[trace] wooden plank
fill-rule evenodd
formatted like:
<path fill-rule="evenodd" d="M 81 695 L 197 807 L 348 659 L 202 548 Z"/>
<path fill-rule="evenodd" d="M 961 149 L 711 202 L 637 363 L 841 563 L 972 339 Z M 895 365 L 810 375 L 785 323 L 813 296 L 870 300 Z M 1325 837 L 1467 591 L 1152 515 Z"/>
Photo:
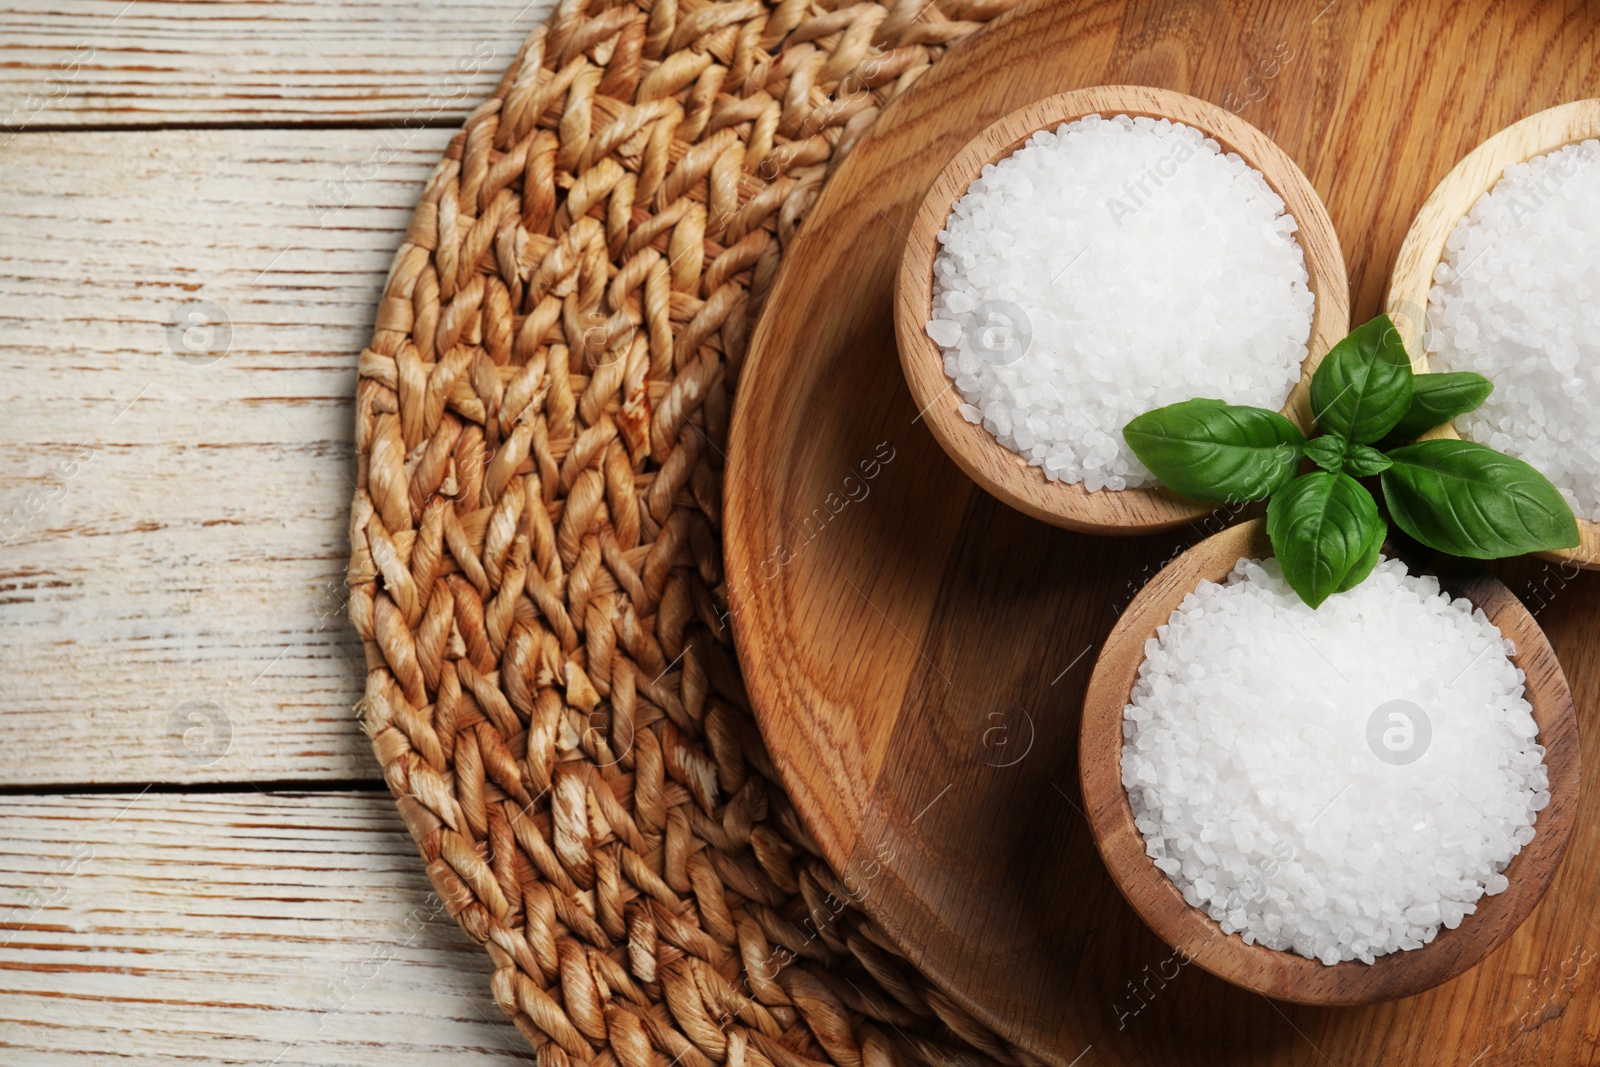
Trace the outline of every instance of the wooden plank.
<path fill-rule="evenodd" d="M 454 124 L 491 90 L 529 32 L 549 14 L 553 0 L 460 0 L 446 6 L 415 0 L 260 0 L 165 3 L 148 0 L 83 0 L 66 6 L 39 0 L 6 0 L 0 7 L 0 145 L 21 129 L 93 125 L 212 123 L 236 126 L 309 122 L 394 122 L 409 128 L 428 123 Z"/>
<path fill-rule="evenodd" d="M 351 709 L 362 687 L 360 645 L 342 617 L 347 515 L 353 486 L 351 431 L 355 371 L 388 263 L 450 131 L 424 130 L 371 173 L 356 174 L 380 131 L 253 131 L 24 134 L 7 149 L 7 188 L 0 198 L 0 369 L 9 385 L 0 439 L 10 460 L 0 470 L 0 638 L 9 672 L 0 696 L 9 738 L 29 755 L 0 765 L 2 784 L 371 778 L 377 773 Z M 217 329 L 198 359 L 168 336 L 175 309 L 198 300 L 227 316 L 231 335 Z M 329 206 L 329 181 L 347 202 Z"/>
<path fill-rule="evenodd" d="M 37 1067 L 90 1064 L 125 1056 L 146 1064 L 246 1062 L 277 1065 L 431 1064 L 441 1062 L 493 1065 L 526 1062 L 532 1055 L 488 995 L 489 960 L 456 926 L 431 890 L 411 840 L 386 793 L 260 793 L 250 790 L 235 794 L 141 794 L 0 797 L 0 1061 Z"/>

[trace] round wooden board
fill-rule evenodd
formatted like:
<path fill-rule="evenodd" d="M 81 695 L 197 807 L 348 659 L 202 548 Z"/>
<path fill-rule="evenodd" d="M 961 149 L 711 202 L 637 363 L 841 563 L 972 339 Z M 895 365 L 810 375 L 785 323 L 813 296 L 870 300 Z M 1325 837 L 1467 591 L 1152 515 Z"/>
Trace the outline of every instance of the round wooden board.
<path fill-rule="evenodd" d="M 890 303 L 903 233 L 924 191 L 947 159 L 988 122 L 1038 97 L 1094 84 L 1144 82 L 1228 105 L 1280 143 L 1327 202 L 1349 264 L 1354 319 L 1380 311 L 1387 272 L 1413 215 L 1449 167 L 1487 136 L 1530 112 L 1600 92 L 1600 31 L 1582 9 L 1536 4 L 1355 3 L 1123 4 L 1058 0 L 1021 10 L 955 51 L 894 106 L 834 174 L 790 250 L 743 370 L 727 475 L 726 549 L 734 628 L 756 714 L 797 808 L 850 892 L 921 968 L 978 1018 L 1059 1067 L 1113 1064 L 1578 1064 L 1592 1061 L 1600 1019 L 1600 837 L 1589 781 L 1565 862 L 1543 904 L 1486 962 L 1428 994 L 1366 1009 L 1316 1009 L 1271 1002 L 1184 965 L 1131 911 L 1107 876 L 1091 840 L 1075 782 L 1079 707 L 1100 643 L 1138 588 L 1173 554 L 1217 524 L 1141 538 L 1100 538 L 1056 529 L 1011 511 L 965 479 L 918 420 L 897 364 Z M 1536 615 L 1565 667 L 1581 718 L 1600 700 L 1600 575 L 1526 559 L 1494 568 Z M 1585 774 L 1600 774 L 1600 757 L 1584 752 Z"/>

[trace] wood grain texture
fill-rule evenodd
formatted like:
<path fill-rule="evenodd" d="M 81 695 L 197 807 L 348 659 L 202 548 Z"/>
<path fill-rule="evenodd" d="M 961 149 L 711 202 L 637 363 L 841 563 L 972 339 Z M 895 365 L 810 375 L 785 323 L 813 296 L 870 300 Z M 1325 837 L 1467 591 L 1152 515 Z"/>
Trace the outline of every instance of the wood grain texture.
<path fill-rule="evenodd" d="M 142 793 L 0 797 L 0 1059 L 20 1067 L 68 1067 L 127 1060 L 147 1064 L 232 1063 L 311 1065 L 466 1063 L 484 1065 L 527 1063 L 532 1054 L 482 991 L 489 969 L 480 949 L 459 931 L 432 891 L 412 843 L 387 793 L 260 793 L 249 789 L 235 794 Z"/>
<path fill-rule="evenodd" d="M 1139 86 L 1099 86 L 1049 97 L 1009 113 L 981 131 L 946 164 L 930 186 L 908 228 L 896 281 L 894 308 L 897 349 L 912 399 L 936 438 L 961 470 L 999 499 L 1033 517 L 1069 529 L 1109 535 L 1131 535 L 1168 529 L 1205 517 L 1217 504 L 1187 499 L 1163 487 L 1091 492 L 1081 483 L 1049 481 L 1041 470 L 998 442 L 988 430 L 963 418 L 958 409 L 966 402 L 945 371 L 942 351 L 924 332 L 931 315 L 937 239 L 953 207 L 984 168 L 1010 155 L 1041 129 L 1051 129 L 1089 114 L 1127 114 L 1169 119 L 1198 128 L 1255 167 L 1280 196 L 1299 227 L 1295 235 L 1303 252 L 1316 304 L 1301 377 L 1280 410 L 1307 433 L 1314 424 L 1309 397 L 1310 380 L 1325 353 L 1349 332 L 1349 300 L 1342 252 L 1323 203 L 1296 164 L 1258 130 L 1225 108 L 1181 93 Z"/>
<path fill-rule="evenodd" d="M 9 458 L 0 476 L 0 639 L 8 667 L 0 702 L 9 739 L 30 755 L 0 765 L 0 784 L 372 778 L 377 772 L 352 710 L 363 685 L 359 643 L 343 617 L 356 355 L 364 344 L 392 253 L 450 132 L 425 130 L 381 168 L 356 176 L 379 131 L 198 131 L 25 134 L 3 149 L 8 183 L 0 201 L 0 311 L 6 343 L 0 351 L 8 398 L 0 436 Z M 218 306 L 230 321 L 231 336 L 219 358 L 174 355 L 167 326 L 176 307 L 198 300 Z M 348 202 L 320 216 L 311 208 L 348 173 Z M 195 708 L 217 728 L 213 741 L 189 732 Z"/>
<path fill-rule="evenodd" d="M 1201 910 L 1190 906 L 1168 876 L 1149 859 L 1122 781 L 1124 714 L 1149 642 L 1202 580 L 1223 583 L 1241 558 L 1261 559 L 1273 555 L 1264 520 L 1256 519 L 1228 528 L 1185 551 L 1145 586 L 1119 619 L 1098 656 L 1083 704 L 1079 750 L 1081 796 L 1097 847 L 1126 901 L 1165 942 L 1212 974 L 1264 995 L 1305 1004 L 1360 1006 L 1409 996 L 1431 989 L 1477 964 L 1524 921 L 1544 894 L 1562 861 L 1578 807 L 1581 776 L 1578 723 L 1571 693 L 1557 658 L 1529 611 L 1501 581 L 1477 572 L 1438 575 L 1444 590 L 1470 601 L 1518 648 L 1514 663 L 1526 674 L 1526 694 L 1544 747 L 1551 801 L 1537 816 L 1537 835 L 1504 869 L 1510 885 L 1506 892 L 1480 900 L 1476 911 L 1454 930 L 1444 929 L 1423 948 L 1383 955 L 1373 965 L 1348 960 L 1332 966 L 1229 936 Z"/>
<path fill-rule="evenodd" d="M 1428 371 L 1428 355 L 1422 342 L 1434 273 L 1443 258 L 1448 237 L 1474 204 L 1498 182 L 1506 167 L 1600 135 L 1600 99 L 1570 102 L 1529 116 L 1495 133 L 1461 160 L 1434 189 L 1412 223 L 1394 264 L 1385 309 L 1401 330 L 1416 370 Z M 1576 547 L 1542 554 L 1555 562 L 1570 562 L 1587 569 L 1600 569 L 1600 523 L 1579 518 L 1580 541 Z M 1452 422 L 1429 433 L 1426 438 L 1459 438 Z"/>
<path fill-rule="evenodd" d="M 864 887 L 866 909 L 918 964 L 989 1025 L 1057 1064 L 1142 1064 L 1577 1064 L 1592 1061 L 1600 1020 L 1593 914 L 1600 900 L 1596 730 L 1585 731 L 1588 776 L 1565 863 L 1532 917 L 1483 963 L 1424 996 L 1358 1010 L 1275 1004 L 1180 963 L 1124 902 L 1096 854 L 1075 783 L 1079 710 L 1095 651 L 1133 595 L 1178 549 L 1233 518 L 1222 512 L 1173 535 L 1113 539 L 1082 536 L 1027 519 L 973 486 L 921 425 L 899 371 L 891 322 L 894 273 L 909 220 L 939 169 L 977 130 L 1028 101 L 1086 85 L 1137 82 L 1175 89 L 1236 109 L 1294 158 L 1328 206 L 1348 262 L 1354 320 L 1380 311 L 1389 267 L 1413 216 L 1441 177 L 1474 145 L 1519 117 L 1600 90 L 1596 20 L 1578 4 L 1318 3 L 1041 3 L 1019 11 L 928 73 L 834 175 L 789 256 L 753 345 L 737 409 L 728 483 L 726 572 L 745 679 L 785 783 L 829 863 Z M 1565 668 L 1581 720 L 1600 707 L 1600 576 L 1551 562 L 1521 559 L 1491 568 L 1538 618 Z M 1007 55 L 1000 74 L 968 59 L 983 48 Z"/>
<path fill-rule="evenodd" d="M 455 125 L 491 89 L 526 35 L 554 9 L 553 0 L 462 0 L 448 4 L 362 0 L 202 0 L 182 3 L 118 0 L 80 0 L 67 6 L 40 0 L 11 0 L 0 7 L 0 147 L 19 131 L 44 128 L 202 123 L 233 126 L 305 123 L 383 123 L 407 134 L 426 124 Z"/>

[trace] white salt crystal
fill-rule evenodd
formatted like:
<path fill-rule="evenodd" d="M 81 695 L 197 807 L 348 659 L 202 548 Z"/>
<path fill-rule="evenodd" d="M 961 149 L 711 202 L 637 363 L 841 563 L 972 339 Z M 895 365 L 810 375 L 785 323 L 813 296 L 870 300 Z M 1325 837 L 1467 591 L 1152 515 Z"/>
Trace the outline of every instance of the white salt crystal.
<path fill-rule="evenodd" d="M 1461 435 L 1521 458 L 1541 471 L 1559 488 L 1580 517 L 1600 521 L 1600 300 L 1600 162 L 1600 140 L 1587 140 L 1506 169 L 1500 181 L 1455 225 L 1429 295 L 1427 346 L 1432 370 L 1477 371 L 1495 382 L 1495 391 L 1481 408 L 1455 421 Z"/>
<path fill-rule="evenodd" d="M 1261 174 L 1190 126 L 1094 115 L 1032 137 L 1026 146 L 985 170 L 956 204 L 939 239 L 929 335 L 943 350 L 946 370 L 970 409 L 983 411 L 983 424 L 1002 443 L 1057 480 L 1113 489 L 1152 484 L 1154 480 L 1121 438 L 1122 427 L 1149 409 L 1201 396 L 1278 409 L 1299 378 L 1315 306 L 1294 221 Z"/>
<path fill-rule="evenodd" d="M 934 319 L 926 324 L 926 331 L 930 338 L 943 347 L 949 347 L 954 345 L 960 340 L 961 330 L 959 323 L 950 319 Z"/>
<path fill-rule="evenodd" d="M 1548 803 L 1548 778 L 1510 643 L 1471 602 L 1441 593 L 1436 579 L 1410 576 L 1401 562 L 1383 559 L 1364 583 L 1311 611 L 1285 584 L 1276 560 L 1239 562 L 1225 585 L 1202 581 L 1150 640 L 1125 714 L 1122 780 L 1148 853 L 1194 906 L 1203 908 L 1226 932 L 1331 964 L 1420 947 L 1473 912 L 1480 897 L 1507 889 L 1504 867 L 1533 838 L 1537 812 Z"/>

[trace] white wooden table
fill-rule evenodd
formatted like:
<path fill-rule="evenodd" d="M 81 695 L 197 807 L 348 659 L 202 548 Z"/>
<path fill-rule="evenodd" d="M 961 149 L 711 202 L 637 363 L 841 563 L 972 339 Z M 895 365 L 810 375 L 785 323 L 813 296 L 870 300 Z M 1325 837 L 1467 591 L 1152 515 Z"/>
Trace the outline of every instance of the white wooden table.
<path fill-rule="evenodd" d="M 132 1059 L 145 1063 L 365 1064 L 514 1063 L 532 1058 L 487 993 L 488 961 L 439 909 L 351 709 L 360 695 L 360 646 L 341 615 L 356 359 L 368 336 L 379 288 L 427 174 L 464 114 L 488 93 L 550 0 L 284 0 L 168 3 L 155 0 L 3 0 L 0 4 L 0 435 L 0 887 L 0 1063 L 22 1067 Z"/>

